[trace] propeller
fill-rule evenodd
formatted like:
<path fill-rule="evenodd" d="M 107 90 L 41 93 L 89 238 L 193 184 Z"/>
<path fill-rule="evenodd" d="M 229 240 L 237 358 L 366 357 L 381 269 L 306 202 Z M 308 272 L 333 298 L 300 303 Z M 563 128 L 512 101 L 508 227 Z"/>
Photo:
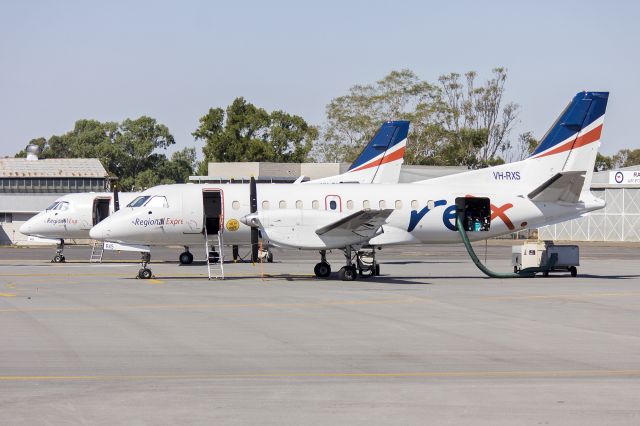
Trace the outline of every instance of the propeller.
<path fill-rule="evenodd" d="M 258 227 L 252 225 L 251 230 L 251 250 L 252 262 L 257 262 L 259 253 L 258 254 L 259 246 L 259 232 Z M 250 181 L 250 213 L 257 213 L 257 188 L 255 178 L 251 176 Z"/>

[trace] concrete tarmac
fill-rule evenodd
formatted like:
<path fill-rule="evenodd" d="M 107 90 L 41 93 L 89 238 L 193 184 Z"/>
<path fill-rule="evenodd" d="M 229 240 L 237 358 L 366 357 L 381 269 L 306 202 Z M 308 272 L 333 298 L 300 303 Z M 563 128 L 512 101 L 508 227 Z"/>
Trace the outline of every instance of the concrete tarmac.
<path fill-rule="evenodd" d="M 139 267 L 131 254 L 108 253 L 104 264 L 89 264 L 87 247 L 66 248 L 67 264 L 49 264 L 52 248 L 0 248 L 0 425 L 71 424 L 126 425 L 189 424 L 339 424 L 634 425 L 640 424 L 640 270 L 637 245 L 584 245 L 577 279 L 563 273 L 546 278 L 499 280 L 485 278 L 469 260 L 463 247 L 446 245 L 385 249 L 378 254 L 383 276 L 350 282 L 312 277 L 317 255 L 305 252 L 275 251 L 276 264 L 225 263 L 226 281 L 207 281 L 205 264 L 178 266 L 174 261 L 181 249 L 154 249 L 153 280 L 134 279 Z M 489 267 L 510 271 L 510 243 L 491 243 L 486 249 Z M 336 251 L 329 256 L 335 271 L 344 260 Z M 484 257 L 483 243 L 477 245 L 480 257 Z"/>

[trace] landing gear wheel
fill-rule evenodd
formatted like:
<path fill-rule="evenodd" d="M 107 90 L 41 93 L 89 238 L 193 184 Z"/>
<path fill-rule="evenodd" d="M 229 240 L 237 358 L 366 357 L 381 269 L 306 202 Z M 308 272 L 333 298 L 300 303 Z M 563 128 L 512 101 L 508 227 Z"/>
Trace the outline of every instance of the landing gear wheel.
<path fill-rule="evenodd" d="M 513 267 L 513 272 L 516 273 L 518 273 L 518 267 L 516 266 Z"/>
<path fill-rule="evenodd" d="M 143 268 L 139 270 L 138 274 L 138 278 L 143 279 L 150 279 L 152 276 L 152 272 L 150 269 L 146 268 Z"/>
<path fill-rule="evenodd" d="M 380 276 L 380 266 L 381 265 L 377 264 L 375 266 L 375 276 Z"/>
<path fill-rule="evenodd" d="M 212 251 L 210 252 L 209 253 L 209 262 L 212 263 L 217 263 L 220 261 L 220 257 L 218 252 L 216 251 Z"/>
<path fill-rule="evenodd" d="M 577 275 L 577 268 L 575 266 L 571 266 L 570 268 L 569 266 L 569 271 L 572 277 L 576 277 Z"/>
<path fill-rule="evenodd" d="M 189 252 L 184 252 L 180 254 L 179 259 L 180 264 L 182 264 L 184 265 L 193 263 L 193 255 Z"/>
<path fill-rule="evenodd" d="M 314 268 L 314 272 L 317 277 L 321 278 L 325 278 L 330 276 L 331 272 L 331 268 L 329 264 L 325 262 L 321 262 L 317 264 L 316 264 Z"/>
<path fill-rule="evenodd" d="M 358 274 L 356 268 L 353 266 L 343 266 L 339 271 L 339 275 L 342 281 L 353 281 L 357 279 Z"/>
<path fill-rule="evenodd" d="M 63 263 L 65 262 L 65 258 L 64 255 L 58 254 L 57 255 L 56 254 L 52 260 L 52 263 Z"/>
<path fill-rule="evenodd" d="M 274 257 L 272 252 L 270 251 L 268 251 L 266 258 L 267 262 L 269 263 L 273 263 Z"/>
<path fill-rule="evenodd" d="M 549 271 L 544 271 L 543 274 L 544 277 L 548 277 L 549 275 Z"/>

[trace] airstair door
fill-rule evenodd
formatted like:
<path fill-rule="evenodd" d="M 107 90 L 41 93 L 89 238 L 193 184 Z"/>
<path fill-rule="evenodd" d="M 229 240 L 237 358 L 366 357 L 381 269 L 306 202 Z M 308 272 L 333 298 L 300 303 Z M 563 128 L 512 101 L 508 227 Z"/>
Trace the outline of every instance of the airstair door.
<path fill-rule="evenodd" d="M 188 234 L 199 234 L 203 232 L 203 199 L 201 187 L 197 185 L 186 185 L 182 193 L 182 197 L 183 233 Z"/>
<path fill-rule="evenodd" d="M 202 194 L 204 234 L 204 245 L 209 279 L 215 278 L 220 279 L 224 279 L 224 256 L 223 252 L 224 246 L 223 237 L 224 225 L 224 205 L 223 192 L 217 188 L 210 190 L 203 190 Z"/>

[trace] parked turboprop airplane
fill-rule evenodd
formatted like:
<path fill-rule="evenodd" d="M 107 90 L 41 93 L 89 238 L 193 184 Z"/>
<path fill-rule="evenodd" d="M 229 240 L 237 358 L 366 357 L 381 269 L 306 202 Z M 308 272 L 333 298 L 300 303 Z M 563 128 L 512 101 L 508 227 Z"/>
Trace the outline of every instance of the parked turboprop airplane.
<path fill-rule="evenodd" d="M 20 232 L 26 235 L 58 241 L 55 255 L 51 262 L 64 262 L 64 239 L 90 239 L 89 229 L 117 210 L 118 206 L 114 204 L 114 193 L 79 193 L 62 196 L 46 209 L 24 223 L 20 228 Z M 398 183 L 409 127 L 409 121 L 394 121 L 384 123 L 374 137 L 365 147 L 361 153 L 345 173 L 338 175 L 309 181 L 303 183 Z M 139 197 L 140 193 L 119 193 L 121 203 L 133 208 L 142 206 L 151 207 L 155 201 L 149 203 L 149 198 Z M 190 264 L 194 259 L 189 250 L 189 246 L 185 244 L 185 251 L 178 257 L 181 264 Z M 250 243 L 248 236 L 243 244 Z"/>
<path fill-rule="evenodd" d="M 138 245 L 167 244 L 209 244 L 208 235 L 224 235 L 224 244 L 237 244 L 248 240 L 250 234 L 256 235 L 259 229 L 270 244 L 283 247 L 320 251 L 321 260 L 313 270 L 318 277 L 328 277 L 332 269 L 324 257 L 327 249 L 342 249 L 347 263 L 340 269 L 339 276 L 344 280 L 354 280 L 365 267 L 359 251 L 362 247 L 379 247 L 395 244 L 455 243 L 461 241 L 456 229 L 457 204 L 464 213 L 466 229 L 473 230 L 471 240 L 485 239 L 531 227 L 538 227 L 571 219 L 603 207 L 605 203 L 591 194 L 589 190 L 609 92 L 581 92 L 576 95 L 542 139 L 532 155 L 525 160 L 410 184 L 268 185 L 168 185 L 151 188 L 142 194 L 157 207 L 125 208 L 95 226 L 90 233 L 92 238 Z M 138 277 L 147 278 L 152 275 L 145 258 Z M 379 273 L 375 261 L 370 273 Z"/>
<path fill-rule="evenodd" d="M 64 262 L 64 239 L 89 239 L 89 229 L 119 209 L 120 203 L 127 204 L 137 197 L 139 193 L 114 193 L 106 192 L 92 193 L 75 193 L 65 195 L 57 199 L 46 209 L 33 217 L 20 226 L 19 231 L 26 235 L 57 241 L 56 253 L 51 262 Z"/>

